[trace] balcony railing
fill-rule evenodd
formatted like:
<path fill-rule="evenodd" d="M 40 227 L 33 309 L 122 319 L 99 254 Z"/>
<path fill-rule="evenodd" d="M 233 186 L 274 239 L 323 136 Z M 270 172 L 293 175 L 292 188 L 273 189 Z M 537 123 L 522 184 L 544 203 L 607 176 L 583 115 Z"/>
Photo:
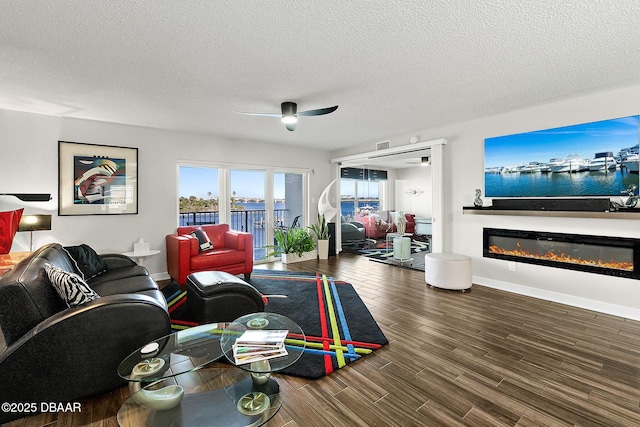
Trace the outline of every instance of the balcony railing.
<path fill-rule="evenodd" d="M 230 228 L 234 230 L 251 232 L 253 236 L 254 255 L 254 259 L 259 260 L 264 258 L 265 251 L 265 247 L 274 243 L 272 242 L 266 242 L 266 230 L 268 223 L 265 210 L 232 210 L 230 220 Z M 216 211 L 210 212 L 187 212 L 179 214 L 179 222 L 180 226 L 200 225 L 209 224 L 219 224 L 219 212 Z M 287 209 L 274 209 L 274 223 L 271 227 L 286 227 L 292 225 L 286 223 L 286 217 Z"/>

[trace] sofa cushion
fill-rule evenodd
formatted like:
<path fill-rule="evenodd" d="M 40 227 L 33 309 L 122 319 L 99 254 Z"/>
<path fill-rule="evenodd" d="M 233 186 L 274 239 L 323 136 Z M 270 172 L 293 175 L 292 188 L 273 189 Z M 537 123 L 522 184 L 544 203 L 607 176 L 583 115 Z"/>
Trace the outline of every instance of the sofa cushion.
<path fill-rule="evenodd" d="M 96 286 L 106 282 L 110 283 L 131 277 L 142 276 L 148 276 L 148 272 L 145 267 L 138 265 L 109 269 L 106 273 L 96 276 L 91 279 L 87 280 L 87 282 L 92 288 L 97 289 Z"/>
<path fill-rule="evenodd" d="M 201 252 L 206 251 L 213 249 L 213 245 L 208 235 L 205 230 L 201 227 L 197 227 L 196 229 L 191 232 L 191 234 L 198 239 L 199 244 L 199 248 Z"/>
<path fill-rule="evenodd" d="M 158 285 L 151 276 L 145 275 L 147 276 L 138 276 L 122 277 L 116 280 L 108 280 L 97 282 L 99 283 L 90 282 L 90 286 L 101 296 L 104 297 L 110 295 L 138 293 L 138 292 L 156 290 L 158 289 Z"/>
<path fill-rule="evenodd" d="M 100 297 L 95 291 L 94 291 L 83 281 L 81 277 L 76 274 L 65 271 L 48 263 L 45 266 L 45 270 L 51 283 L 55 288 L 62 299 L 72 307 L 84 304 Z"/>
<path fill-rule="evenodd" d="M 82 244 L 78 246 L 67 246 L 63 247 L 73 262 L 76 273 L 84 280 L 87 280 L 107 271 L 107 265 L 97 253 L 89 246 L 85 244 Z"/>

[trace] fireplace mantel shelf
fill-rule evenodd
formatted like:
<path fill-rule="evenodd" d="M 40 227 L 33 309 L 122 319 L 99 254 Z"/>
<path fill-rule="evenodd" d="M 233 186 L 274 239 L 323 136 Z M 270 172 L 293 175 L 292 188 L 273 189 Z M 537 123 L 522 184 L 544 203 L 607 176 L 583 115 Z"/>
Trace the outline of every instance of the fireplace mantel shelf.
<path fill-rule="evenodd" d="M 563 217 L 586 218 L 619 219 L 640 219 L 640 209 L 623 209 L 617 212 L 600 212 L 578 211 L 563 211 L 533 210 L 516 210 L 496 209 L 492 207 L 485 207 L 465 206 L 463 209 L 463 214 L 484 215 L 522 216 L 551 217 Z"/>

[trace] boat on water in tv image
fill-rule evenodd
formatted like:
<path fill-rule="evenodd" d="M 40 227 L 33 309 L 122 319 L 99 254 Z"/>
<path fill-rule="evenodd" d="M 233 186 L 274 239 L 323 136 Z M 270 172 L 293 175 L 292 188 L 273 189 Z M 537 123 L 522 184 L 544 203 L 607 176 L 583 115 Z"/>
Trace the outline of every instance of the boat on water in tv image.
<path fill-rule="evenodd" d="M 511 173 L 515 174 L 519 174 L 520 172 L 520 167 L 518 166 L 512 165 L 514 166 L 506 166 L 501 169 L 501 173 L 507 174 L 511 174 Z"/>
<path fill-rule="evenodd" d="M 511 135 L 487 138 L 484 145 L 485 197 L 566 197 L 599 196 L 619 197 L 632 185 L 640 187 L 638 168 L 639 115 L 632 116 Z"/>
<path fill-rule="evenodd" d="M 622 163 L 623 167 L 627 169 L 629 172 L 634 173 L 638 173 L 639 171 L 639 156 L 638 154 L 634 154 L 629 156 L 624 159 Z"/>
<path fill-rule="evenodd" d="M 618 156 L 622 166 L 632 173 L 638 173 L 639 165 L 639 146 L 637 143 L 636 145 L 627 149 L 621 150 Z"/>
<path fill-rule="evenodd" d="M 613 157 L 613 152 L 600 152 L 595 154 L 595 157 L 589 161 L 589 170 L 597 172 L 606 172 L 616 170 L 619 166 L 618 162 L 614 156 Z"/>
<path fill-rule="evenodd" d="M 541 163 L 537 162 L 529 162 L 529 163 L 525 165 L 520 169 L 520 173 L 541 173 L 542 171 L 543 166 Z"/>
<path fill-rule="evenodd" d="M 567 156 L 565 160 L 549 169 L 553 173 L 572 173 L 583 172 L 589 170 L 589 163 L 585 160 L 581 154 L 573 153 Z"/>
<path fill-rule="evenodd" d="M 551 172 L 556 168 L 558 167 L 565 162 L 565 159 L 563 158 L 551 158 L 547 164 L 547 165 L 549 172 Z"/>

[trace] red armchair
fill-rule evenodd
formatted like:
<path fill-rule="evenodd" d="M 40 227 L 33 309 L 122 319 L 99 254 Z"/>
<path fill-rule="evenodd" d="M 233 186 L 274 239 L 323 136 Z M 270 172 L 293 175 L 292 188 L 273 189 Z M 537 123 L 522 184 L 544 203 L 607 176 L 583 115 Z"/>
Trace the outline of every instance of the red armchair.
<path fill-rule="evenodd" d="M 251 233 L 230 230 L 228 224 L 213 224 L 201 226 L 212 242 L 214 248 L 201 252 L 198 239 L 190 234 L 199 227 L 191 226 L 179 227 L 176 234 L 166 235 L 166 248 L 168 272 L 172 279 L 182 286 L 186 286 L 186 279 L 189 274 L 199 271 L 222 271 L 232 274 L 244 274 L 245 279 L 249 279 L 253 268 L 253 242 Z"/>

